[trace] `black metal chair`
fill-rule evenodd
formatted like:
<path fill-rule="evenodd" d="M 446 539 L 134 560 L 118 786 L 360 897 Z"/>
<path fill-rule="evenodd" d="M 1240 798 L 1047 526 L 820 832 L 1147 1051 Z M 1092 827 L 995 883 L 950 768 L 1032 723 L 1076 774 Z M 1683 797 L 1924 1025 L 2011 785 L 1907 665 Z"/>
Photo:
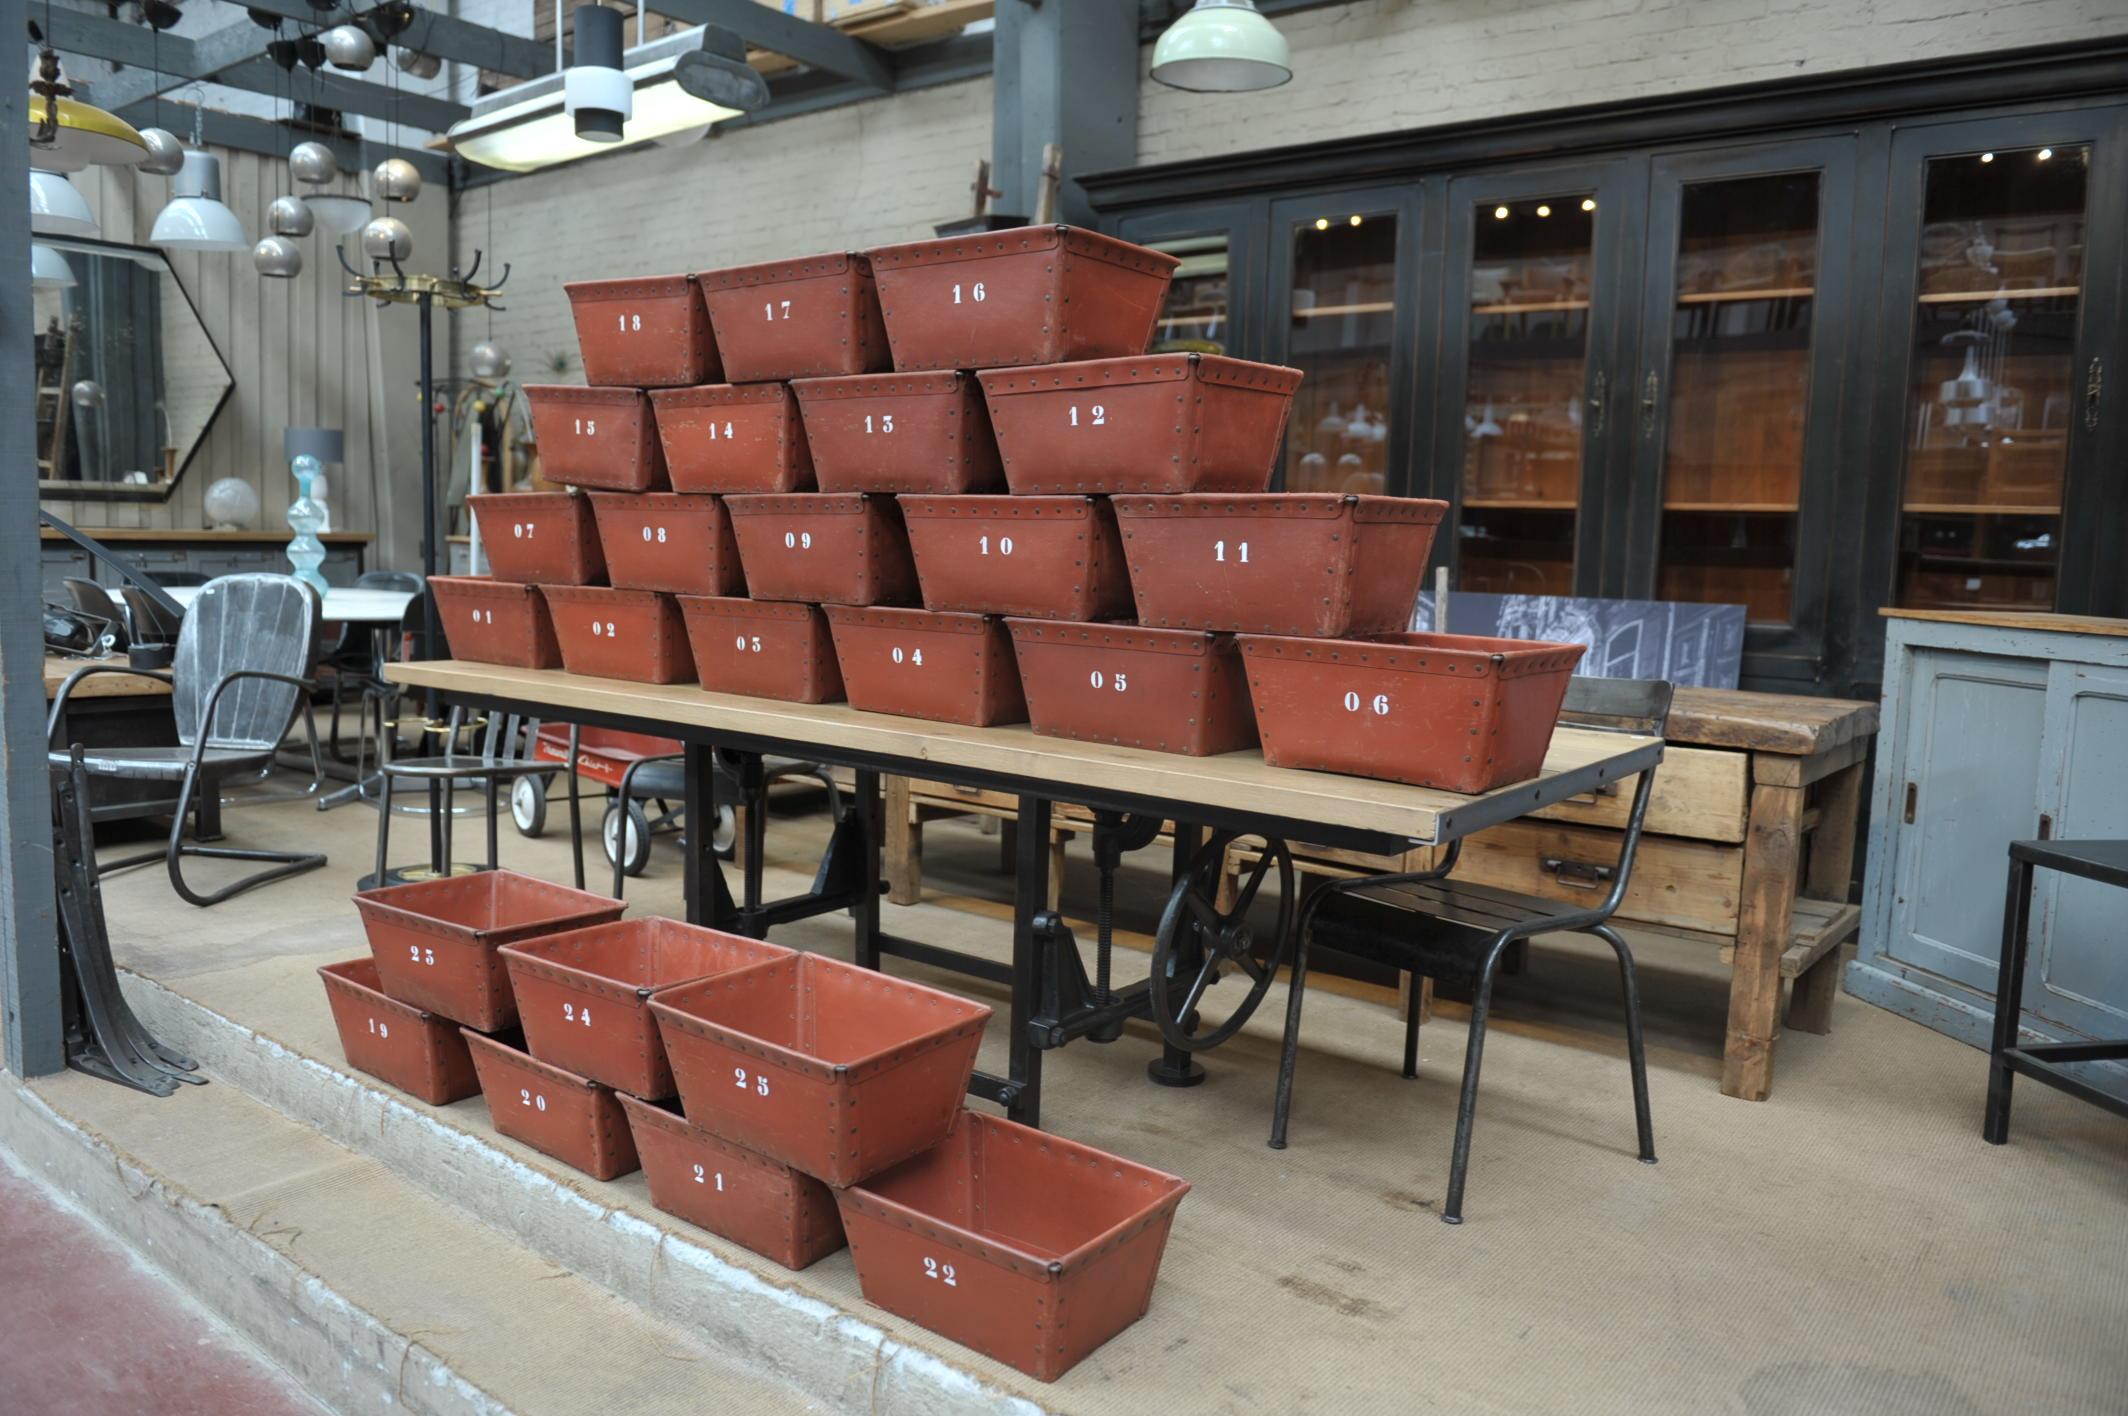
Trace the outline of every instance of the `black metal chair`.
<path fill-rule="evenodd" d="M 66 577 L 63 582 L 71 606 L 78 613 L 108 622 L 112 653 L 124 653 L 131 643 L 121 606 L 102 585 L 82 577 Z"/>
<path fill-rule="evenodd" d="M 478 781 L 485 799 L 487 870 L 499 867 L 500 784 L 526 776 L 550 774 L 557 770 L 555 763 L 538 759 L 525 740 L 537 735 L 538 722 L 507 714 L 470 721 L 462 708 L 452 710 L 445 722 L 421 725 L 441 737 L 443 753 L 396 759 L 388 755 L 397 727 L 388 719 L 379 741 L 381 784 L 374 884 L 380 887 L 389 883 L 388 847 L 395 785 L 403 781 L 427 782 L 441 788 L 440 797 L 430 799 L 441 810 L 441 868 L 451 869 L 455 795 L 459 781 Z M 584 888 L 585 876 L 581 823 L 581 789 L 577 769 L 581 730 L 571 726 L 567 761 L 561 766 L 569 785 L 569 816 L 576 888 Z M 481 733 L 476 747 L 459 751 L 459 738 L 469 731 Z"/>
<path fill-rule="evenodd" d="M 375 633 L 365 628 L 351 634 L 344 625 L 335 644 L 323 655 L 320 667 L 330 673 L 331 701 L 327 740 L 329 753 L 339 762 L 347 761 L 339 749 L 341 718 L 349 690 L 364 699 L 364 731 L 368 720 L 368 695 L 383 687 L 383 657 Z M 409 613 L 418 616 L 423 609 L 419 598 L 426 585 L 419 573 L 400 571 L 369 571 L 357 576 L 352 588 L 401 591 L 418 597 L 409 604 Z M 358 765 L 363 751 L 358 743 Z"/>
<path fill-rule="evenodd" d="M 132 644 L 174 644 L 181 633 L 182 618 L 169 613 L 138 588 L 130 585 L 117 590 L 124 608 Z"/>
<path fill-rule="evenodd" d="M 1310 942 L 1410 975 L 1402 1076 L 1416 1078 L 1423 977 L 1461 981 L 1471 986 L 1470 1021 L 1443 1221 L 1460 1224 L 1479 1077 L 1495 979 L 1504 957 L 1535 934 L 1583 931 L 1602 939 L 1615 952 L 1620 970 L 1640 1160 L 1655 1163 L 1637 982 L 1630 948 L 1608 922 L 1627 890 L 1655 775 L 1653 769 L 1640 774 L 1616 865 L 1589 873 L 1589 889 L 1608 887 L 1600 900 L 1584 906 L 1451 879 L 1460 841 L 1433 870 L 1326 882 L 1312 892 L 1301 910 L 1270 1144 L 1285 1147 Z M 1673 690 L 1667 681 L 1575 678 L 1570 682 L 1560 722 L 1607 731 L 1662 736 Z"/>
<path fill-rule="evenodd" d="M 70 674 L 53 700 L 47 727 L 48 747 L 64 747 L 53 741 L 74 687 L 93 673 L 126 673 L 170 684 L 178 746 L 96 747 L 82 754 L 81 767 L 92 777 L 182 782 L 165 849 L 100 866 L 103 875 L 163 858 L 178 896 L 197 906 L 209 906 L 263 884 L 323 866 L 325 854 L 187 844 L 184 839 L 188 818 L 217 800 L 221 783 L 234 775 L 264 773 L 301 710 L 311 750 L 314 790 L 322 781 L 322 765 L 308 697 L 319 602 L 313 589 L 287 575 L 241 574 L 221 578 L 204 587 L 184 616 L 172 670 L 142 670 L 120 665 L 89 665 Z M 185 856 L 267 862 L 273 866 L 205 895 L 188 887 L 180 864 Z M 67 764 L 68 753 L 52 751 L 53 766 Z"/>

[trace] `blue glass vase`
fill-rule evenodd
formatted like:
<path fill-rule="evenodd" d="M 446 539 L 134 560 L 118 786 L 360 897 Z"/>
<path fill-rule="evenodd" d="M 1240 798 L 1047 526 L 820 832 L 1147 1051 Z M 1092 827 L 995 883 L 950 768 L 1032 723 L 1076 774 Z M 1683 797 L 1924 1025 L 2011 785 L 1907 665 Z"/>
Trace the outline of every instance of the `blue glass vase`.
<path fill-rule="evenodd" d="M 296 534 L 286 548 L 296 578 L 312 586 L 323 596 L 328 586 L 319 569 L 327 554 L 318 534 L 326 521 L 326 512 L 311 496 L 312 481 L 321 468 L 315 457 L 304 455 L 295 458 L 292 464 L 300 495 L 287 511 L 287 523 Z"/>

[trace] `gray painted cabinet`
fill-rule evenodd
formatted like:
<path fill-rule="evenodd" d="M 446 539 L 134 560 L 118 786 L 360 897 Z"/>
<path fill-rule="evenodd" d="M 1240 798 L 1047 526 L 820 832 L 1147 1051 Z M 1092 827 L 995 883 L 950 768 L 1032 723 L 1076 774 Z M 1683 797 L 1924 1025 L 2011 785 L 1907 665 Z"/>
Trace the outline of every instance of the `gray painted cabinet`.
<path fill-rule="evenodd" d="M 1897 613 L 1890 621 L 1859 951 L 1846 979 L 1849 992 L 1983 1048 L 1988 1044 L 1999 959 L 2009 840 L 2044 836 L 2067 839 L 2128 837 L 2128 621 L 1963 612 L 1942 620 Z M 2042 871 L 2037 878 L 2023 1027 L 2044 1037 L 2128 1037 L 2128 893 Z"/>
<path fill-rule="evenodd" d="M 151 575 L 171 571 L 194 571 L 211 577 L 242 572 L 286 572 L 289 568 L 283 537 L 276 540 L 235 541 L 203 538 L 189 541 L 182 532 L 173 532 L 167 540 L 142 541 L 136 538 L 108 542 L 113 550 L 128 557 Z M 49 599 L 64 602 L 63 580 L 70 577 L 91 579 L 106 585 L 122 585 L 123 577 L 110 567 L 99 562 L 92 570 L 88 554 L 67 541 L 41 541 L 43 594 Z M 351 585 L 362 572 L 365 546 L 361 542 L 329 541 L 321 572 L 331 586 Z"/>

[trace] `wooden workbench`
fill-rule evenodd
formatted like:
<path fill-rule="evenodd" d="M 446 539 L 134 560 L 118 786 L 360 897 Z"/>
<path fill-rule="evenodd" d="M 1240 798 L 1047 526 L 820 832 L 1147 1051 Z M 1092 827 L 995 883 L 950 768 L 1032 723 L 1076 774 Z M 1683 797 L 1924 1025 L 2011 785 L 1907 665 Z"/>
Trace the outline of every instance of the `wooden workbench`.
<path fill-rule="evenodd" d="M 93 674 L 78 684 L 70 696 L 70 702 L 79 702 L 87 699 L 167 697 L 171 690 L 166 683 L 130 674 Z M 43 661 L 43 680 L 45 696 L 48 702 L 54 698 L 67 677 L 82 668 L 92 665 L 127 665 L 126 656 L 118 655 L 96 659 L 74 659 L 47 656 Z"/>

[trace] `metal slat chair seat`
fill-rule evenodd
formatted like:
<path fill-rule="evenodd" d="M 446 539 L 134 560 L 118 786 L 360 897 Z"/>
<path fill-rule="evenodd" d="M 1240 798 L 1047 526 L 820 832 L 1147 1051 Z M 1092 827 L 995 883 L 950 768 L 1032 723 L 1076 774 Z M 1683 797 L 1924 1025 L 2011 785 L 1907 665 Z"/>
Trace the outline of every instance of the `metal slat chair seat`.
<path fill-rule="evenodd" d="M 209 745 L 201 749 L 172 746 L 127 749 L 85 748 L 81 764 L 92 775 L 134 780 L 181 781 L 189 771 L 198 770 L 219 776 L 270 765 L 274 754 L 251 747 L 225 748 Z M 62 768 L 70 764 L 69 754 L 55 751 L 48 753 L 50 765 Z"/>
<path fill-rule="evenodd" d="M 1402 1076 L 1415 1079 L 1423 977 L 1469 983 L 1472 1005 L 1449 1180 L 1441 1218 L 1460 1224 L 1480 1069 L 1494 980 L 1509 949 L 1540 933 L 1581 931 L 1605 940 L 1619 960 L 1640 1160 L 1655 1162 L 1638 993 L 1630 949 L 1608 922 L 1625 894 L 1654 779 L 1653 769 L 1640 775 L 1617 863 L 1608 877 L 1606 894 L 1591 903 L 1573 903 L 1449 878 L 1459 854 L 1460 841 L 1432 871 L 1331 881 L 1317 887 L 1302 906 L 1270 1145 L 1285 1146 L 1310 945 L 1316 943 L 1410 975 Z M 1560 721 L 1606 730 L 1661 735 L 1670 709 L 1671 685 L 1660 681 L 1606 680 L 1575 677 L 1570 683 Z"/>

